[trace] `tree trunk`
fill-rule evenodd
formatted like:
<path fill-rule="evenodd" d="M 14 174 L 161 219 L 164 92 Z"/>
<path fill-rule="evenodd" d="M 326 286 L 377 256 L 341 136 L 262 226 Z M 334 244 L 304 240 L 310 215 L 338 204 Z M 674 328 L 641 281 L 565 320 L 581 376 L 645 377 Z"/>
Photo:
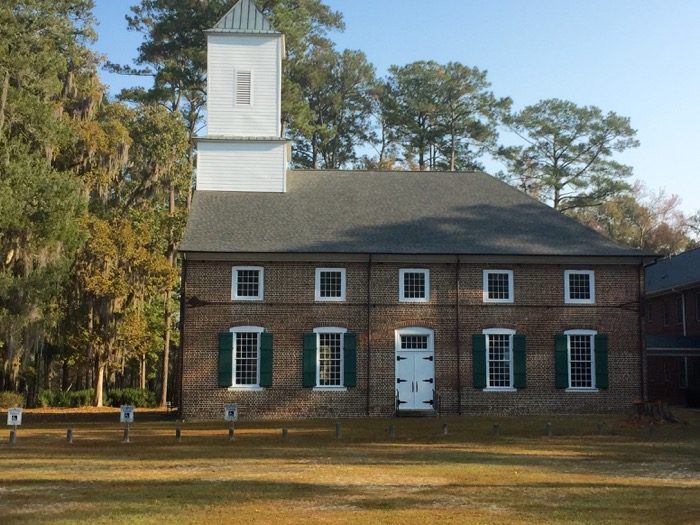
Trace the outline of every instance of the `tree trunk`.
<path fill-rule="evenodd" d="M 450 167 L 450 171 L 455 171 L 456 145 L 455 135 L 452 135 L 451 140 L 451 150 Z"/>
<path fill-rule="evenodd" d="M 146 354 L 142 354 L 140 358 L 139 382 L 139 387 L 142 391 L 146 389 Z"/>
<path fill-rule="evenodd" d="M 0 131 L 1 133 L 4 125 L 5 115 L 5 110 L 7 98 L 9 87 L 9 70 L 5 74 L 0 95 Z"/>
<path fill-rule="evenodd" d="M 95 407 L 103 407 L 103 391 L 105 371 L 105 364 L 100 362 L 99 358 L 96 358 L 96 372 L 95 399 Z"/>
<path fill-rule="evenodd" d="M 165 292 L 164 317 L 165 326 L 164 339 L 164 345 L 161 393 L 160 406 L 164 408 L 167 404 L 168 387 L 169 369 L 169 360 L 172 318 L 171 304 L 171 300 L 172 289 L 170 288 Z M 168 257 L 170 266 L 175 268 L 175 247 L 173 239 L 173 233 L 171 229 L 170 234 L 170 243 L 168 249 Z M 169 210 L 171 217 L 175 212 L 175 189 L 172 183 L 170 187 L 169 204 Z"/>

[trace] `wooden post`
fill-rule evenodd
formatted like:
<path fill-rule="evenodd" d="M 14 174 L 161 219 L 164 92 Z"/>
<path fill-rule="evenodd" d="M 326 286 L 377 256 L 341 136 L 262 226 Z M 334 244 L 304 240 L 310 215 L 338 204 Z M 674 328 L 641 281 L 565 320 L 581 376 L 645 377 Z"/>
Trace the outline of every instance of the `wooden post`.
<path fill-rule="evenodd" d="M 598 423 L 597 426 L 597 431 L 599 435 L 603 435 L 604 433 L 605 428 L 605 424 L 603 423 Z"/>
<path fill-rule="evenodd" d="M 500 425 L 496 423 L 494 423 L 492 429 L 492 435 L 494 436 L 498 436 L 500 433 Z"/>
<path fill-rule="evenodd" d="M 11 431 L 10 429 L 9 440 L 9 445 L 13 445 L 16 444 L 16 425 Z"/>
<path fill-rule="evenodd" d="M 655 421 L 650 421 L 650 422 L 648 426 L 648 433 L 649 437 L 651 437 L 655 434 L 656 426 L 654 422 Z"/>
<path fill-rule="evenodd" d="M 335 426 L 335 431 L 336 439 L 341 439 L 342 437 L 342 430 L 341 423 L 338 421 Z"/>
<path fill-rule="evenodd" d="M 549 437 L 553 436 L 552 435 L 552 424 L 551 422 L 547 422 L 546 425 L 546 435 Z"/>
<path fill-rule="evenodd" d="M 289 439 L 288 438 L 288 429 L 287 427 L 283 427 L 282 430 L 282 438 L 285 440 Z"/>
<path fill-rule="evenodd" d="M 394 438 L 395 440 L 395 428 L 394 424 L 390 424 L 388 428 L 388 430 L 389 438 L 393 440 Z"/>
<path fill-rule="evenodd" d="M 235 441 L 235 425 L 233 421 L 231 421 L 229 427 L 229 441 Z"/>
<path fill-rule="evenodd" d="M 72 429 L 68 429 L 66 435 L 66 440 L 68 444 L 72 444 L 73 442 L 73 433 Z"/>
<path fill-rule="evenodd" d="M 122 443 L 130 443 L 129 432 L 129 423 L 125 423 L 125 424 Z"/>
<path fill-rule="evenodd" d="M 176 442 L 181 442 L 181 427 L 179 423 L 176 425 L 175 434 Z"/>
<path fill-rule="evenodd" d="M 448 435 L 448 424 L 446 423 L 445 422 L 442 426 L 442 431 L 443 435 Z"/>

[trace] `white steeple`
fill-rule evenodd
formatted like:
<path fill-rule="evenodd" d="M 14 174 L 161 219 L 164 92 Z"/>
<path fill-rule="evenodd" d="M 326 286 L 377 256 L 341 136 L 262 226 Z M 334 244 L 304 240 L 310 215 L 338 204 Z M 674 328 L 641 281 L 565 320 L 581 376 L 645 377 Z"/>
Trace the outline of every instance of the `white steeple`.
<path fill-rule="evenodd" d="M 240 0 L 213 28 L 207 31 L 208 70 L 207 87 L 207 136 L 198 138 L 197 189 L 220 191 L 253 191 L 284 192 L 287 156 L 286 142 L 281 137 L 281 88 L 282 58 L 284 54 L 284 36 L 274 29 L 252 0 Z"/>

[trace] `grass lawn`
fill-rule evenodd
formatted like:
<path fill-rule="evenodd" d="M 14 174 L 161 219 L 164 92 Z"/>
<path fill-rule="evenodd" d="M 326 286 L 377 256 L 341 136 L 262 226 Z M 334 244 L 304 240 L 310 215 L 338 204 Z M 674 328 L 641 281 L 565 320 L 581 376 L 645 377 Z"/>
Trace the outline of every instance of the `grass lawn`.
<path fill-rule="evenodd" d="M 182 424 L 182 442 L 175 442 L 175 421 L 149 420 L 144 413 L 131 428 L 131 444 L 121 443 L 122 432 L 116 412 L 96 418 L 68 415 L 53 419 L 26 412 L 15 446 L 8 446 L 8 430 L 4 428 L 0 445 L 0 523 L 137 523 L 165 525 L 173 523 L 461 523 L 626 523 L 700 523 L 700 412 L 676 411 L 688 424 L 664 424 L 652 429 L 625 416 L 489 418 L 485 417 L 342 420 L 343 438 L 336 440 L 334 420 L 290 422 L 239 422 L 235 441 L 229 443 L 226 423 Z M 74 429 L 74 444 L 65 443 L 66 428 Z M 395 424 L 395 439 L 391 440 L 385 428 Z M 545 436 L 546 422 L 552 422 L 553 437 Z M 500 425 L 500 435 L 492 436 L 492 424 Z M 289 427 L 288 439 L 282 440 L 281 428 Z M 448 435 L 442 435 L 442 424 L 448 423 Z"/>

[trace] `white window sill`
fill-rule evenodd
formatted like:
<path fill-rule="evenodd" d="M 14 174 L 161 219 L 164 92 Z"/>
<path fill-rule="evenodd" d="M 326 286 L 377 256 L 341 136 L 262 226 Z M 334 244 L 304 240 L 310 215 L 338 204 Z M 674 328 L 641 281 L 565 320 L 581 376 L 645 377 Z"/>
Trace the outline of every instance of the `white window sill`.
<path fill-rule="evenodd" d="M 586 300 L 565 299 L 565 304 L 576 305 L 595 305 L 595 301 L 587 300 Z"/>
<path fill-rule="evenodd" d="M 429 300 L 424 298 L 401 298 L 400 297 L 399 302 L 404 303 L 422 303 L 424 304 L 429 302 Z"/>
<path fill-rule="evenodd" d="M 313 391 L 317 391 L 322 392 L 322 391 L 333 392 L 343 392 L 347 391 L 347 387 L 339 387 L 321 386 L 317 386 L 312 389 Z"/>
<path fill-rule="evenodd" d="M 346 301 L 345 297 L 337 298 L 322 298 L 316 297 L 315 300 L 317 302 L 344 302 Z"/>
<path fill-rule="evenodd" d="M 234 297 L 233 296 L 232 301 L 236 302 L 239 301 L 244 301 L 248 302 L 253 301 L 257 301 L 261 302 L 263 301 L 263 297 Z"/>
<path fill-rule="evenodd" d="M 482 391 L 487 392 L 517 392 L 517 388 L 507 387 L 487 387 L 482 390 Z"/>
<path fill-rule="evenodd" d="M 264 389 L 265 388 L 255 385 L 248 386 L 246 385 L 235 385 L 228 388 L 228 391 L 263 391 Z"/>
<path fill-rule="evenodd" d="M 584 388 L 568 388 L 564 390 L 567 392 L 574 392 L 593 393 L 598 392 L 600 391 L 596 388 L 591 388 L 588 387 Z"/>
<path fill-rule="evenodd" d="M 489 304 L 513 304 L 515 300 L 509 299 L 490 299 L 484 298 L 482 303 Z"/>

